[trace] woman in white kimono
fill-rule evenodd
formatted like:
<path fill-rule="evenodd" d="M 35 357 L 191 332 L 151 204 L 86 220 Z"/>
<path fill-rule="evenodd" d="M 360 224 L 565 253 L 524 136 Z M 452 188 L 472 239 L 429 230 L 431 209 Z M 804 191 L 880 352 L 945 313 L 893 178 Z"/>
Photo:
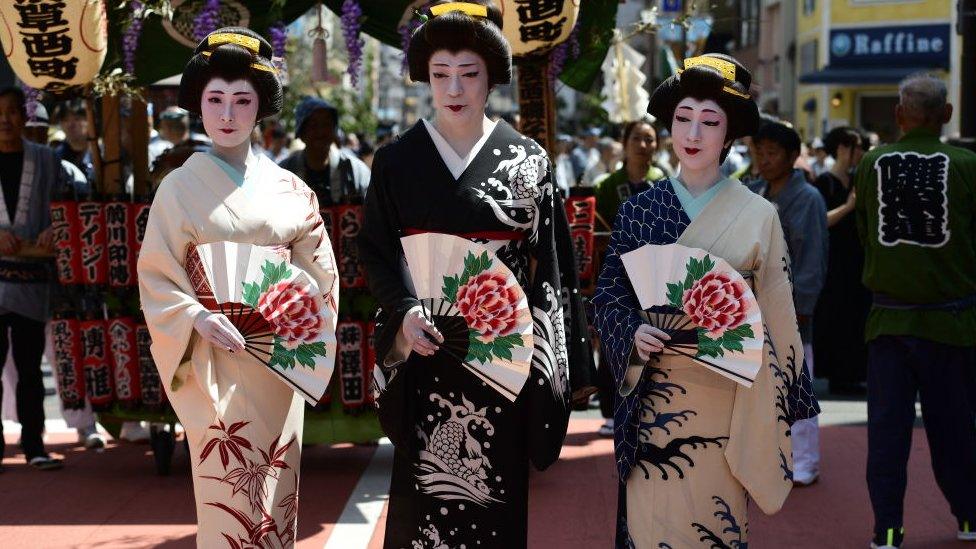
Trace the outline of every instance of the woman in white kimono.
<path fill-rule="evenodd" d="M 202 116 L 205 129 L 213 141 L 212 153 L 196 153 L 163 180 L 153 202 L 138 264 L 141 301 L 152 338 L 152 353 L 168 396 L 188 437 L 196 501 L 199 547 L 292 547 L 296 541 L 298 476 L 305 401 L 245 349 L 245 339 L 224 315 L 211 313 L 198 302 L 186 267 L 188 252 L 198 244 L 226 241 L 290 250 L 292 264 L 308 273 L 320 289 L 327 305 L 317 311 L 303 302 L 297 304 L 327 339 L 325 360 L 334 360 L 335 304 L 338 300 L 334 256 L 313 193 L 301 180 L 250 149 L 250 135 L 258 119 L 280 112 L 283 93 L 271 61 L 271 46 L 256 33 L 242 28 L 223 28 L 212 33 L 200 43 L 183 76 L 179 96 L 179 106 Z"/>
<path fill-rule="evenodd" d="M 653 94 L 648 112 L 668 125 L 681 166 L 680 175 L 655 181 L 651 188 L 629 199 L 619 209 L 594 300 L 598 327 L 619 393 L 615 415 L 616 454 L 621 485 L 618 503 L 617 546 L 627 548 L 745 547 L 747 543 L 746 499 L 751 498 L 766 513 L 778 512 L 792 486 L 790 425 L 817 412 L 805 369 L 792 299 L 788 253 L 775 207 L 732 178 L 722 178 L 719 168 L 735 139 L 754 133 L 759 123 L 758 109 L 749 95 L 751 74 L 729 56 L 710 54 L 685 60 L 684 70 L 664 82 Z M 702 249 L 725 260 L 750 282 L 758 301 L 765 326 L 764 362 L 751 388 L 741 386 L 680 355 L 662 354 L 668 335 L 645 320 L 620 256 L 648 244 L 675 244 Z"/>

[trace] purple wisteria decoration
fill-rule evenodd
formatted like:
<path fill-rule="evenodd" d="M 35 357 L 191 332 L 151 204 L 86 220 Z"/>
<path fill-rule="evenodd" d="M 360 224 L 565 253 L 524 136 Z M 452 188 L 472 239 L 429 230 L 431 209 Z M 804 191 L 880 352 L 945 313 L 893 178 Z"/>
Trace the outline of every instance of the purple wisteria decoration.
<path fill-rule="evenodd" d="M 270 26 L 268 30 L 274 57 L 283 58 L 285 55 L 285 49 L 287 41 L 287 32 L 285 24 L 281 21 L 278 21 Z"/>
<path fill-rule="evenodd" d="M 195 40 L 200 41 L 204 39 L 209 34 L 218 28 L 220 21 L 220 4 L 219 0 L 205 0 L 204 6 L 194 20 L 194 25 L 193 32 Z"/>
<path fill-rule="evenodd" d="M 34 121 L 36 117 L 36 110 L 39 98 L 40 92 L 36 89 L 21 83 L 21 88 L 25 95 L 25 108 L 28 121 Z"/>
<path fill-rule="evenodd" d="M 407 55 L 407 51 L 409 47 L 412 35 L 415 31 L 422 23 L 417 18 L 412 19 L 406 24 L 397 28 L 401 38 L 401 48 L 402 52 L 401 65 L 401 72 L 406 74 L 408 65 Z"/>
<path fill-rule="evenodd" d="M 143 25 L 142 14 L 143 4 L 138 0 L 134 0 L 130 2 L 131 13 L 128 26 L 127 26 L 123 36 L 123 64 L 125 72 L 129 74 L 134 74 L 135 70 L 135 58 L 139 40 Z"/>
<path fill-rule="evenodd" d="M 571 58 L 575 60 L 580 55 L 579 32 L 580 27 L 578 21 L 567 40 L 554 48 L 550 55 L 550 63 L 548 69 L 548 74 L 550 81 L 555 82 L 555 80 L 561 73 L 567 60 Z"/>
<path fill-rule="evenodd" d="M 358 87 L 360 66 L 362 62 L 363 49 L 365 45 L 365 41 L 360 37 L 360 20 L 362 16 L 362 10 L 357 0 L 344 0 L 342 7 L 341 22 L 349 59 L 347 71 L 350 77 L 351 81 L 353 87 Z"/>

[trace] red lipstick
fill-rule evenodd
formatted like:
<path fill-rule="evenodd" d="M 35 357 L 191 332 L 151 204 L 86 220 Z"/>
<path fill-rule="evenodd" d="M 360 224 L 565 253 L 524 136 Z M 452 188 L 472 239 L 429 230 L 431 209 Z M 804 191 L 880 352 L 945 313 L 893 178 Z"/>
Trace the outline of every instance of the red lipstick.
<path fill-rule="evenodd" d="M 219 130 L 225 134 L 230 134 L 235 132 L 235 129 L 223 128 Z"/>
<path fill-rule="evenodd" d="M 689 148 L 685 148 L 687 154 L 691 155 L 695 155 L 700 152 L 700 149 L 696 148 Z"/>
<path fill-rule="evenodd" d="M 463 105 L 447 105 L 447 108 L 456 113 L 456 112 L 460 112 L 464 107 Z"/>

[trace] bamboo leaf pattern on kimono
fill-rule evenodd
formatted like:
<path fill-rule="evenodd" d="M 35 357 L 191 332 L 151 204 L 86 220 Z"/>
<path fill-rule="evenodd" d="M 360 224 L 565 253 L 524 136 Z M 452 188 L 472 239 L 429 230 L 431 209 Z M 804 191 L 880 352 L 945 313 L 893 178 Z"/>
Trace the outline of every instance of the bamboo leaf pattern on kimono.
<path fill-rule="evenodd" d="M 251 451 L 252 447 L 249 441 L 245 438 L 235 434 L 250 422 L 245 421 L 237 422 L 227 428 L 221 419 L 215 424 L 210 426 L 209 429 L 220 431 L 223 436 L 218 436 L 208 441 L 201 453 L 200 462 L 203 463 L 215 448 L 218 450 L 223 468 L 226 469 L 230 461 L 230 455 L 233 454 L 237 459 L 239 463 L 244 464 L 245 459 L 241 447 Z"/>

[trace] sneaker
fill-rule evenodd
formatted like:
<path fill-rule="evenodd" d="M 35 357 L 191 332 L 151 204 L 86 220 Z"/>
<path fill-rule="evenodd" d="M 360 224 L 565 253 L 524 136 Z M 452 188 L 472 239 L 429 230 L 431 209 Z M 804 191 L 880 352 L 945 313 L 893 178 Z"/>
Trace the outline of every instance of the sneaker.
<path fill-rule="evenodd" d="M 145 422 L 134 422 L 124 422 L 121 429 L 120 434 L 120 439 L 130 442 L 147 442 L 150 438 L 150 434 Z"/>
<path fill-rule="evenodd" d="M 814 484 L 818 482 L 819 478 L 819 472 L 813 472 L 811 473 L 794 473 L 793 482 L 793 487 L 806 487 Z"/>
<path fill-rule="evenodd" d="M 870 545 L 871 549 L 899 549 L 903 546 L 904 532 L 904 527 L 899 528 L 890 528 L 876 532 L 873 540 Z"/>
<path fill-rule="evenodd" d="M 971 520 L 968 519 L 964 520 L 958 520 L 958 526 L 957 539 L 961 541 L 976 541 L 976 520 Z"/>
<path fill-rule="evenodd" d="M 28 462 L 28 465 L 33 468 L 39 470 L 55 470 L 63 468 L 63 460 L 58 458 L 53 458 L 47 455 L 32 457 Z"/>
<path fill-rule="evenodd" d="M 614 419 L 610 418 L 599 428 L 598 433 L 601 436 L 606 437 L 610 437 L 614 436 Z"/>
<path fill-rule="evenodd" d="M 86 449 L 100 449 L 105 447 L 106 443 L 105 438 L 98 432 L 96 426 L 92 426 L 78 429 L 78 435 L 79 443 L 83 445 Z"/>

